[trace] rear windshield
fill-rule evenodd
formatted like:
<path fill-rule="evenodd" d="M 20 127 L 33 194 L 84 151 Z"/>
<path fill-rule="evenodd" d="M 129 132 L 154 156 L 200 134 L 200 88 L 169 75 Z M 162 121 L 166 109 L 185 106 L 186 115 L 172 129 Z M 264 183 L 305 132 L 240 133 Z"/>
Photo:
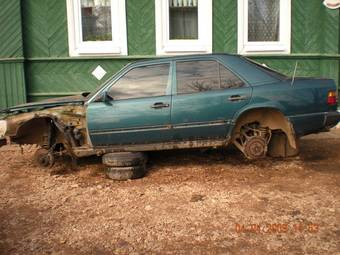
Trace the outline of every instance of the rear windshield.
<path fill-rule="evenodd" d="M 288 79 L 289 77 L 274 70 L 257 62 L 250 59 L 246 57 L 243 57 L 243 59 L 244 59 L 248 62 L 255 65 L 262 70 L 273 77 L 278 79 L 283 80 Z"/>

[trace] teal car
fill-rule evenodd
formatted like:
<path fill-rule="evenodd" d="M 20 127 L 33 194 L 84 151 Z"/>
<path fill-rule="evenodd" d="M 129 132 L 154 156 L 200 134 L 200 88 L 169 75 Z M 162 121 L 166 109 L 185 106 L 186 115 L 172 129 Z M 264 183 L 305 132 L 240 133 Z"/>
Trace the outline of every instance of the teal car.
<path fill-rule="evenodd" d="M 61 98 L 15 106 L 1 111 L 3 117 L 0 123 L 0 138 L 3 143 L 38 144 L 43 148 L 40 156 L 48 157 L 52 162 L 55 154 L 67 154 L 75 158 L 124 151 L 146 151 L 208 147 L 221 147 L 233 144 L 249 159 L 255 159 L 267 156 L 284 157 L 296 155 L 299 151 L 298 139 L 305 135 L 329 130 L 339 122 L 340 115 L 337 109 L 337 89 L 334 81 L 330 79 L 288 77 L 239 55 L 217 54 L 171 57 L 136 62 L 126 66 L 107 81 L 94 92 L 72 97 Z"/>

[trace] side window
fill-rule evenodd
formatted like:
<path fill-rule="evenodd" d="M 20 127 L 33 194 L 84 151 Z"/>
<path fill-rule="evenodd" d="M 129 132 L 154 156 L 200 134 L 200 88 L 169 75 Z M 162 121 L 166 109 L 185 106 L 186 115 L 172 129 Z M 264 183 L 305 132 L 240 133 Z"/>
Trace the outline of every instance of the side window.
<path fill-rule="evenodd" d="M 183 62 L 179 62 L 176 64 L 177 84 L 177 93 L 179 94 L 200 92 L 204 91 L 215 90 L 220 88 L 219 82 L 218 69 L 218 63 L 215 61 L 187 61 Z"/>
<path fill-rule="evenodd" d="M 194 93 L 215 90 L 225 89 L 232 88 L 236 88 L 244 86 L 244 83 L 236 76 L 224 66 L 215 61 L 187 61 L 183 62 L 179 62 L 176 64 L 177 84 L 177 94 Z"/>
<path fill-rule="evenodd" d="M 242 81 L 224 66 L 221 64 L 219 64 L 220 81 L 220 85 L 221 89 L 236 88 L 238 88 L 244 86 L 244 82 Z"/>
<path fill-rule="evenodd" d="M 108 92 L 110 96 L 116 100 L 134 98 L 152 97 L 157 96 L 161 96 L 165 95 L 168 83 L 169 71 L 169 64 L 158 64 L 160 65 L 155 65 L 139 67 L 134 68 L 127 73 L 123 76 L 112 86 Z"/>

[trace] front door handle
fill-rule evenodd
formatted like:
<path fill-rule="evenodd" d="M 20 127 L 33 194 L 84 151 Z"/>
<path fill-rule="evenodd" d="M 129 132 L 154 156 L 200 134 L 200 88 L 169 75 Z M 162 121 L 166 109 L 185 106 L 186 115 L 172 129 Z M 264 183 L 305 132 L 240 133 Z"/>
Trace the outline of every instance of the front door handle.
<path fill-rule="evenodd" d="M 228 100 L 231 101 L 237 101 L 246 100 L 247 98 L 247 96 L 237 95 L 233 95 L 229 97 Z"/>
<path fill-rule="evenodd" d="M 151 108 L 156 109 L 166 108 L 170 106 L 169 104 L 161 102 L 158 102 L 154 103 L 151 107 Z"/>

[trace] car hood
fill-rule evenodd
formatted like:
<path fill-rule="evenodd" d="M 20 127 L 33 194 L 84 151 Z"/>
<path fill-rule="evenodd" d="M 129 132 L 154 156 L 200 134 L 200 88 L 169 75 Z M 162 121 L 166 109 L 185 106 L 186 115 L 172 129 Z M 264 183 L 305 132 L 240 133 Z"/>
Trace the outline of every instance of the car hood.
<path fill-rule="evenodd" d="M 86 97 L 82 95 L 79 95 L 75 96 L 71 96 L 54 98 L 41 101 L 17 105 L 9 108 L 0 110 L 0 113 L 8 113 L 20 111 L 24 110 L 41 109 L 54 107 L 59 106 L 77 104 L 77 105 L 82 104 L 86 101 Z"/>

